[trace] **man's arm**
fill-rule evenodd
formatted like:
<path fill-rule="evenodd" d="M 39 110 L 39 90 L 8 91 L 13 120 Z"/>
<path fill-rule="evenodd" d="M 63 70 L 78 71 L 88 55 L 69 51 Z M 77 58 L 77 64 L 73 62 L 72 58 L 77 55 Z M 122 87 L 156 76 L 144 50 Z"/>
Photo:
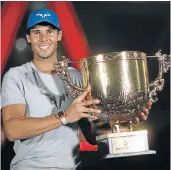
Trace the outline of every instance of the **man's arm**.
<path fill-rule="evenodd" d="M 4 130 L 8 139 L 12 141 L 19 139 L 23 139 L 39 135 L 46 132 L 56 128 L 60 126 L 62 124 L 60 119 L 58 119 L 53 115 L 48 116 L 41 118 L 28 118 L 24 116 L 25 112 L 25 104 L 12 104 L 14 105 L 9 105 L 2 108 L 2 115 L 4 127 Z M 68 123 L 72 123 L 77 121 L 81 119 L 82 118 L 89 118 L 96 119 L 96 117 L 94 116 L 89 115 L 88 112 L 92 112 L 99 113 L 102 111 L 85 107 L 93 104 L 97 104 L 100 102 L 97 100 L 91 100 L 83 101 L 85 97 L 90 90 L 88 87 L 84 92 L 73 101 L 71 105 L 66 111 L 66 122 Z"/>
<path fill-rule="evenodd" d="M 16 70 L 12 69 L 11 68 L 5 75 L 3 79 L 2 86 L 2 107 L 1 105 L 2 111 L 2 115 L 4 127 L 4 130 L 8 139 L 12 141 L 19 139 L 23 139 L 28 138 L 42 134 L 58 127 L 61 125 L 61 120 L 56 118 L 54 115 L 47 116 L 42 118 L 29 118 L 25 117 L 25 107 L 26 101 L 24 95 L 24 89 L 23 84 L 21 78 Z M 68 123 L 72 123 L 77 121 L 83 117 L 96 118 L 95 116 L 92 116 L 86 113 L 91 112 L 100 113 L 101 111 L 97 109 L 92 109 L 85 107 L 93 104 L 97 104 L 100 102 L 96 100 L 94 100 L 84 101 L 85 97 L 90 90 L 90 88 L 87 88 L 83 93 L 74 100 L 70 107 L 66 110 L 67 116 L 66 115 L 66 120 Z"/>
<path fill-rule="evenodd" d="M 2 106 L 1 105 L 2 111 L 2 117 L 4 129 L 4 131 L 7 137 L 10 141 L 13 141 L 19 139 L 23 139 L 32 137 L 46 132 L 50 130 L 58 127 L 61 125 L 61 121 L 56 118 L 53 115 L 41 118 L 26 118 L 25 115 L 25 103 L 23 83 L 22 82 L 18 72 L 14 69 L 10 69 L 4 76 L 2 84 L 1 102 Z"/>
<path fill-rule="evenodd" d="M 2 114 L 4 130 L 7 137 L 9 141 L 14 141 L 18 139 L 23 139 L 28 138 L 39 135 L 43 133 L 47 132 L 58 127 L 62 125 L 62 124 L 59 118 L 58 120 L 54 115 L 52 115 L 40 118 L 28 118 L 24 116 L 25 110 L 25 105 L 23 104 L 13 104 L 15 105 L 11 105 L 5 106 L 2 110 Z"/>

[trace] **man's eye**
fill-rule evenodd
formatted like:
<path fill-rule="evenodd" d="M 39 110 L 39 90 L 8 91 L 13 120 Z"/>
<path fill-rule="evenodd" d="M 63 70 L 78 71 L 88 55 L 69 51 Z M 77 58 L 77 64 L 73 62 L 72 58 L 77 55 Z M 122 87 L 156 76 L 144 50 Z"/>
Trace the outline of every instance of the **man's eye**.
<path fill-rule="evenodd" d="M 34 35 L 38 35 L 40 33 L 38 32 L 34 32 Z"/>
<path fill-rule="evenodd" d="M 48 30 L 48 34 L 49 32 L 50 34 L 54 32 L 52 30 Z"/>

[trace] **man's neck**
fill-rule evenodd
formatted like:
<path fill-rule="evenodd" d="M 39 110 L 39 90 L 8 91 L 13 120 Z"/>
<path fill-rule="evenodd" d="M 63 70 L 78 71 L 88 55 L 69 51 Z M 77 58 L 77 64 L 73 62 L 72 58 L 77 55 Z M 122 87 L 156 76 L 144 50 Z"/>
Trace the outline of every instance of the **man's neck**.
<path fill-rule="evenodd" d="M 35 57 L 33 60 L 34 65 L 38 68 L 36 69 L 38 69 L 42 72 L 50 74 L 53 74 L 55 71 L 53 65 L 54 62 L 57 62 L 57 56 L 52 56 L 54 57 L 51 57 L 47 59 L 42 59 Z"/>

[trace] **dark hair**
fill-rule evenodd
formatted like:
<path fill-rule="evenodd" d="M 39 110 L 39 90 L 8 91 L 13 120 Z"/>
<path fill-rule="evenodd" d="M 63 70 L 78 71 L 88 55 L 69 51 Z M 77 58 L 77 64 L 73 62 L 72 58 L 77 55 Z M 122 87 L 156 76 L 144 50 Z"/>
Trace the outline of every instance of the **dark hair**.
<path fill-rule="evenodd" d="M 30 31 L 32 28 L 33 30 L 35 26 L 36 28 L 36 25 L 47 26 L 51 26 L 52 29 L 56 29 L 58 31 L 62 31 L 60 29 L 51 24 L 47 22 L 42 22 L 40 23 L 39 23 L 28 29 L 27 28 L 26 34 L 30 35 Z"/>

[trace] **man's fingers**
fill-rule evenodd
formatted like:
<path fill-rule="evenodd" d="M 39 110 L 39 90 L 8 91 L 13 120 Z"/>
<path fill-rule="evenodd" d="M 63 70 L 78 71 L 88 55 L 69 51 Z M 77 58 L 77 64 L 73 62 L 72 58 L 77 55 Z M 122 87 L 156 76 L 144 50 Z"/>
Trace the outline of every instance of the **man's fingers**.
<path fill-rule="evenodd" d="M 89 91 L 90 93 L 91 88 L 89 87 L 87 87 L 83 93 L 74 100 L 80 102 L 81 102 L 85 97 L 88 93 Z"/>
<path fill-rule="evenodd" d="M 139 122 L 139 118 L 138 117 L 134 117 L 132 121 L 133 121 L 133 124 L 138 124 Z"/>
<path fill-rule="evenodd" d="M 149 109 L 151 109 L 152 103 L 152 102 L 153 101 L 149 100 L 143 110 L 143 111 L 146 117 L 147 116 L 149 115 Z"/>
<path fill-rule="evenodd" d="M 144 121 L 145 119 L 146 121 L 147 117 L 143 112 L 140 112 L 139 117 L 140 119 Z"/>
<path fill-rule="evenodd" d="M 97 117 L 89 114 L 83 113 L 81 113 L 80 116 L 82 118 L 88 118 L 93 119 L 97 119 Z"/>
<path fill-rule="evenodd" d="M 146 116 L 148 116 L 149 112 L 150 111 L 146 108 L 144 108 L 144 111 L 143 111 Z"/>
<path fill-rule="evenodd" d="M 153 101 L 149 100 L 146 105 L 145 107 L 148 109 L 151 109 L 152 103 L 152 102 Z"/>
<path fill-rule="evenodd" d="M 98 109 L 88 108 L 84 107 L 82 111 L 83 112 L 88 112 L 86 113 L 90 112 L 100 114 L 101 112 L 102 111 Z"/>
<path fill-rule="evenodd" d="M 99 104 L 100 102 L 100 101 L 95 99 L 93 100 L 87 100 L 81 103 L 81 105 L 86 106 L 95 104 Z"/>

